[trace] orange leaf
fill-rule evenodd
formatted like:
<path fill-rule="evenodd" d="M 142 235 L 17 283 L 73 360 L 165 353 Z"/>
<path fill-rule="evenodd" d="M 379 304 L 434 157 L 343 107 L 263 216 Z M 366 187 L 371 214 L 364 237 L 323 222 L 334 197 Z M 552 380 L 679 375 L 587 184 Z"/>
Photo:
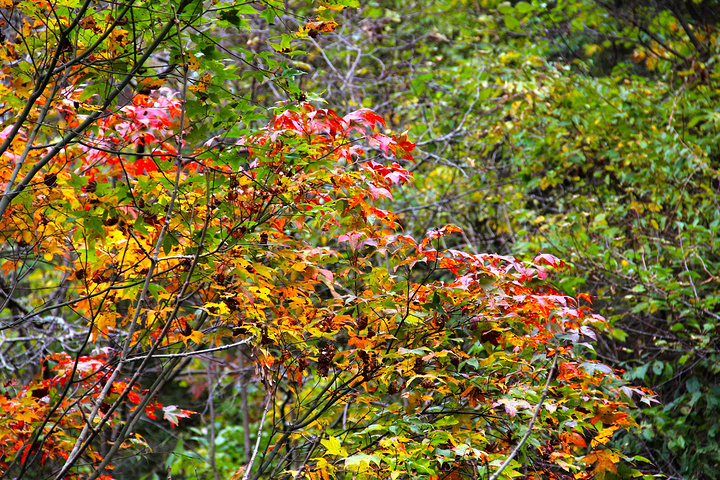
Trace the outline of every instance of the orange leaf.
<path fill-rule="evenodd" d="M 586 447 L 587 445 L 585 440 L 579 433 L 575 432 L 567 432 L 562 435 L 562 439 L 565 445 L 572 444 L 578 447 Z"/>
<path fill-rule="evenodd" d="M 348 345 L 352 345 L 356 346 L 361 349 L 365 348 L 365 347 L 369 342 L 369 341 L 360 337 L 356 336 L 351 336 L 348 341 Z"/>
<path fill-rule="evenodd" d="M 309 22 L 305 25 L 305 29 L 309 31 L 311 36 L 313 36 L 313 34 L 333 32 L 339 25 L 339 24 L 333 21 L 327 21 L 319 20 L 314 22 Z"/>
<path fill-rule="evenodd" d="M 595 416 L 590 422 L 594 425 L 599 422 L 601 422 L 606 425 L 611 425 L 616 424 L 621 425 L 625 425 L 629 424 L 628 420 L 629 414 L 620 412 L 618 413 L 601 413 Z"/>
<path fill-rule="evenodd" d="M 599 479 L 605 478 L 604 477 L 605 472 L 609 471 L 617 474 L 616 464 L 619 462 L 619 456 L 611 451 L 607 450 L 597 450 L 586 456 L 582 460 L 587 465 L 596 464 L 593 470 Z"/>

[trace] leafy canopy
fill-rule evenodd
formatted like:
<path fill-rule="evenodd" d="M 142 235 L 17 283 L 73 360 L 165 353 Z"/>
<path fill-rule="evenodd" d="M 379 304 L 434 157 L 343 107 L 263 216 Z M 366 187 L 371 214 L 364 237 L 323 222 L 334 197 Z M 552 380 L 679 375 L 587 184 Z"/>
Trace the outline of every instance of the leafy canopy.
<path fill-rule="evenodd" d="M 397 215 L 387 207 L 402 186 L 411 182 L 414 144 L 405 135 L 388 131 L 382 118 L 367 108 L 342 115 L 307 101 L 283 55 L 293 56 L 295 42 L 335 30 L 330 17 L 309 21 L 297 34 L 279 36 L 271 51 L 244 48 L 253 42 L 233 42 L 275 22 L 281 3 L 217 5 L 183 0 L 160 5 L 131 2 L 123 4 L 23 2 L 4 6 L 9 24 L 18 29 L 4 44 L 3 85 L 14 85 L 0 96 L 6 113 L 0 153 L 10 168 L 1 170 L 0 230 L 4 336 L 18 348 L 9 369 L 16 377 L 0 391 L 0 473 L 8 478 L 111 478 L 120 455 L 153 446 L 138 432 L 140 420 L 157 420 L 159 410 L 173 427 L 194 420 L 193 411 L 165 401 L 181 376 L 245 354 L 255 369 L 258 438 L 249 461 L 226 473 L 235 478 L 458 478 L 485 475 L 569 475 L 586 478 L 634 474 L 628 457 L 606 445 L 616 431 L 636 425 L 629 414 L 636 400 L 651 402 L 647 391 L 625 385 L 613 369 L 584 357 L 602 319 L 579 299 L 560 293 L 546 278 L 564 267 L 553 255 L 539 254 L 533 262 L 448 248 L 446 242 L 464 231 L 453 224 L 433 228 L 417 238 L 402 232 Z M 263 81 L 291 97 L 264 112 L 255 107 L 261 96 L 241 93 Z M 327 3 L 323 11 L 342 11 L 343 4 Z M 258 129 L 259 118 L 271 119 Z"/>

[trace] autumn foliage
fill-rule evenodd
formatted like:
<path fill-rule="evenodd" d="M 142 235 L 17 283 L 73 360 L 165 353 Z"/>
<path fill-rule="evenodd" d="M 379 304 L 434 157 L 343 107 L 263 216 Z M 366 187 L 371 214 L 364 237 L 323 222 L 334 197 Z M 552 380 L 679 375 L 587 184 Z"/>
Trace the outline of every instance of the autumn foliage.
<path fill-rule="evenodd" d="M 436 226 L 417 239 L 406 234 L 392 209 L 393 191 L 411 185 L 414 144 L 404 135 L 385 131 L 383 119 L 366 108 L 343 115 L 298 99 L 279 104 L 266 127 L 246 131 L 229 143 L 213 138 L 194 143 L 193 108 L 204 101 L 210 78 L 198 72 L 191 90 L 187 73 L 200 67 L 183 51 L 184 89 L 145 83 L 148 92 L 134 94 L 128 103 L 106 111 L 88 105 L 87 83 L 82 75 L 35 88 L 52 96 L 24 99 L 32 112 L 58 111 L 59 118 L 44 132 L 26 119 L 4 128 L 0 179 L 7 201 L 1 205 L 0 236 L 7 247 L 0 263 L 5 305 L 3 327 L 17 340 L 28 325 L 61 321 L 73 334 L 66 342 L 47 345 L 35 378 L 4 381 L 0 395 L 0 473 L 9 478 L 112 478 L 119 451 L 145 452 L 151 447 L 137 431 L 138 421 L 147 418 L 182 428 L 184 418 L 200 415 L 164 401 L 165 391 L 180 371 L 242 351 L 248 352 L 263 394 L 254 407 L 263 413 L 258 428 L 266 436 L 248 465 L 237 465 L 234 478 L 414 478 L 441 479 L 479 478 L 493 474 L 519 443 L 521 448 L 501 473 L 506 477 L 597 478 L 632 472 L 631 460 L 607 446 L 615 431 L 635 426 L 630 412 L 637 400 L 649 401 L 648 392 L 624 384 L 613 369 L 585 358 L 602 318 L 592 313 L 587 297 L 572 298 L 556 291 L 548 277 L 562 274 L 563 262 L 547 254 L 528 262 L 492 254 L 473 254 L 445 247 L 447 237 L 464 233 L 454 225 Z M 123 47 L 127 38 L 113 29 L 107 49 Z M 21 110 L 22 105 L 6 99 L 7 109 Z M 27 293 L 17 299 L 12 290 L 20 287 Z M 94 31 L 88 16 L 83 28 Z"/>

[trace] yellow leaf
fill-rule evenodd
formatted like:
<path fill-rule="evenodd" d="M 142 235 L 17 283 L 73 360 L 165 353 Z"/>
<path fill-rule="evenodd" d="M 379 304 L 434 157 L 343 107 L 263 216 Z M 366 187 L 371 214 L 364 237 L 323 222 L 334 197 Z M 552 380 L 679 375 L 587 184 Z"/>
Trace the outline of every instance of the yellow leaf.
<path fill-rule="evenodd" d="M 602 50 L 601 46 L 596 44 L 593 44 L 586 46 L 585 49 L 586 56 L 590 57 L 597 53 L 597 52 Z"/>
<path fill-rule="evenodd" d="M 94 17 L 89 16 L 82 19 L 79 24 L 82 29 L 90 29 L 97 33 L 102 33 L 103 29 L 97 23 Z"/>
<path fill-rule="evenodd" d="M 646 58 L 646 67 L 651 71 L 655 70 L 656 67 L 658 62 L 658 58 L 654 56 L 650 56 Z"/>
<path fill-rule="evenodd" d="M 190 53 L 186 56 L 187 66 L 188 64 L 188 69 L 191 70 L 197 71 L 200 67 L 200 63 L 196 57 L 191 53 Z"/>
<path fill-rule="evenodd" d="M 538 56 L 532 55 L 527 58 L 528 63 L 529 63 L 535 66 L 542 66 L 544 63 L 543 59 Z"/>
<path fill-rule="evenodd" d="M 210 302 L 205 304 L 202 308 L 204 310 L 208 313 L 212 315 L 225 315 L 231 312 L 230 311 L 226 303 L 218 303 Z"/>
<path fill-rule="evenodd" d="M 26 19 L 23 20 L 22 33 L 23 37 L 29 37 L 33 27 L 32 26 Z M 12 3 L 11 1 L 11 5 L 10 9 L 12 7 Z"/>
<path fill-rule="evenodd" d="M 209 72 L 204 74 L 197 85 L 193 85 L 189 87 L 189 90 L 193 92 L 206 92 L 210 83 L 212 79 L 212 76 Z"/>
<path fill-rule="evenodd" d="M 271 293 L 269 289 L 264 287 L 251 287 L 250 290 L 254 293 L 257 298 L 262 299 L 260 300 L 270 301 L 270 296 L 269 298 L 270 293 Z"/>
<path fill-rule="evenodd" d="M 620 428 L 617 426 L 611 426 L 602 429 L 592 440 L 591 443 L 591 447 L 594 448 L 601 444 L 603 445 L 607 443 L 610 439 L 616 430 Z"/>
<path fill-rule="evenodd" d="M 329 455 L 337 455 L 341 456 L 346 457 L 348 454 L 347 450 L 343 447 L 340 441 L 337 437 L 330 437 L 326 440 L 321 440 L 322 445 L 325 446 Z"/>
<path fill-rule="evenodd" d="M 13 414 L 13 419 L 19 421 L 31 422 L 38 419 L 39 417 L 34 411 L 28 410 L 22 410 Z"/>
<path fill-rule="evenodd" d="M 107 311 L 99 314 L 95 320 L 95 324 L 98 331 L 105 335 L 109 334 L 109 330 L 116 328 L 116 320 L 120 315 L 116 312 Z"/>
<path fill-rule="evenodd" d="M 182 335 L 182 339 L 186 346 L 187 346 L 189 340 L 190 341 L 191 340 L 197 344 L 201 344 L 203 339 L 205 335 L 202 332 L 198 331 L 193 331 L 190 335 L 186 336 Z"/>
<path fill-rule="evenodd" d="M 110 44 L 118 44 L 121 46 L 126 46 L 130 41 L 128 37 L 130 33 L 128 30 L 122 29 L 115 29 L 110 35 Z"/>
<path fill-rule="evenodd" d="M 320 6 L 318 7 L 318 11 L 328 10 L 335 11 L 342 11 L 345 7 L 345 6 L 326 1 L 320 0 L 319 2 Z"/>

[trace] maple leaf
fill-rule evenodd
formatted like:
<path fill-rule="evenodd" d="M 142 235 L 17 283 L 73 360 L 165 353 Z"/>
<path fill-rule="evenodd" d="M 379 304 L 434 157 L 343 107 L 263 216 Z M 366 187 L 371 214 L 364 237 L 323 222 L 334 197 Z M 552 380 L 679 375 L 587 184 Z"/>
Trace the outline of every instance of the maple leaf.
<path fill-rule="evenodd" d="M 26 409 L 18 412 L 14 413 L 13 418 L 18 421 L 22 421 L 29 422 L 39 419 L 38 413 L 32 410 Z"/>

